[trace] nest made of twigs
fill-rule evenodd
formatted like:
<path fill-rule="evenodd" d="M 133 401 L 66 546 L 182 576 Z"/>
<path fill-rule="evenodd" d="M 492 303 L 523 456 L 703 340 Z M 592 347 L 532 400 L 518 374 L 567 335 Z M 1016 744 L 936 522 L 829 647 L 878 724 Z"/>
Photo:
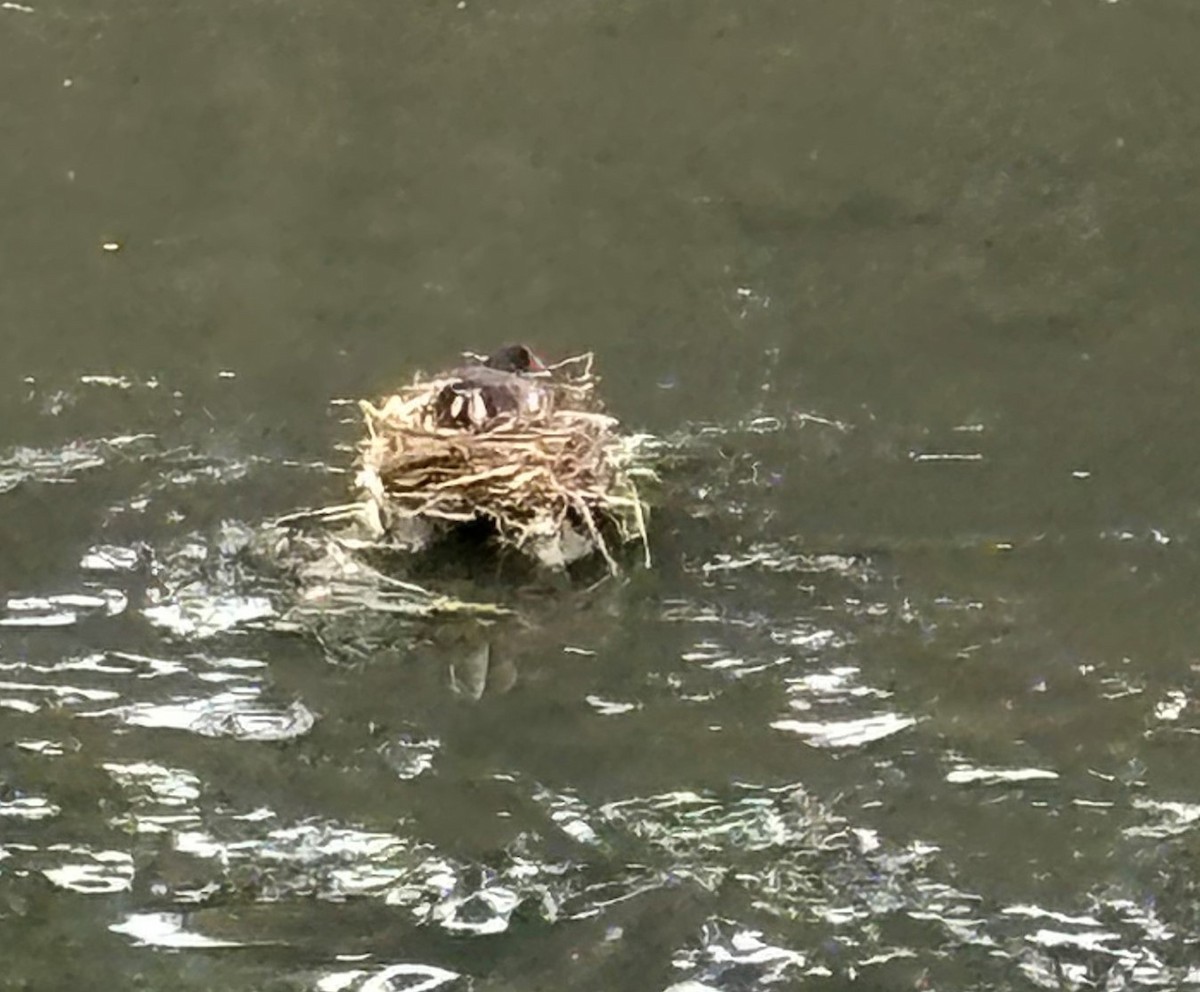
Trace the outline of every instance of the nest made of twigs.
<path fill-rule="evenodd" d="M 482 519 L 493 527 L 496 539 L 551 567 L 562 567 L 590 553 L 600 553 L 613 573 L 619 570 L 613 548 L 626 542 L 641 541 L 648 561 L 644 507 L 635 484 L 638 438 L 621 434 L 617 420 L 604 412 L 596 393 L 590 353 L 562 362 L 540 377 L 522 378 L 519 402 L 497 413 L 473 395 L 454 395 L 455 375 L 418 380 L 376 404 L 360 401 L 367 434 L 360 443 L 356 482 L 375 530 L 382 537 L 418 522 L 437 533 Z"/>

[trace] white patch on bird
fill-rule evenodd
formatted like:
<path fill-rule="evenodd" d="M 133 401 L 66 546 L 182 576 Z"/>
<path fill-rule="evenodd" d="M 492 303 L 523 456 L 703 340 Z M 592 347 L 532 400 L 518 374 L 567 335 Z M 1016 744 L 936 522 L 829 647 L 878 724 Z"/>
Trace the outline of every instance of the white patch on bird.
<path fill-rule="evenodd" d="M 477 426 L 481 426 L 487 422 L 489 416 L 486 402 L 481 391 L 476 390 L 471 393 L 470 400 L 470 420 L 473 425 Z"/>

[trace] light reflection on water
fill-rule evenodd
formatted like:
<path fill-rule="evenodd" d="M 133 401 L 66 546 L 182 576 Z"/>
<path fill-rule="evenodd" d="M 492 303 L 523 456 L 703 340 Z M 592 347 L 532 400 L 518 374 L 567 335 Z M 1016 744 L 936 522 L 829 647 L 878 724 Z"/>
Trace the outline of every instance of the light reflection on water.
<path fill-rule="evenodd" d="M 887 555 L 806 549 L 801 541 L 764 532 L 743 546 L 736 519 L 768 517 L 776 482 L 750 472 L 739 484 L 740 504 L 676 573 L 651 575 L 653 595 L 637 609 L 617 587 L 607 599 L 578 602 L 562 590 L 444 644 L 430 640 L 430 620 L 391 617 L 378 629 L 339 614 L 321 627 L 279 623 L 299 590 L 248 552 L 263 522 L 226 520 L 164 540 L 159 524 L 117 540 L 101 525 L 71 557 L 78 571 L 54 593 L 31 588 L 9 598 L 0 687 L 19 754 L 0 804 L 8 831 L 0 848 L 0 889 L 39 876 L 69 899 L 125 898 L 103 911 L 108 931 L 149 952 L 216 953 L 294 946 L 308 904 L 375 904 L 404 932 L 523 942 L 528 934 L 604 923 L 594 948 L 571 951 L 600 977 L 616 961 L 653 961 L 660 989 L 729 991 L 871 975 L 888 982 L 957 975 L 962 954 L 986 981 L 1080 988 L 1104 975 L 1144 985 L 1191 981 L 1178 953 L 1184 935 L 1122 879 L 1105 877 L 1049 903 L 990 892 L 945 824 L 958 810 L 1002 808 L 1029 832 L 1066 815 L 1136 861 L 1154 857 L 1142 844 L 1185 842 L 1200 818 L 1189 801 L 1151 797 L 1140 780 L 1073 766 L 985 731 L 961 733 L 950 714 L 897 681 L 904 656 L 924 653 L 972 666 L 1014 619 L 1012 603 L 902 589 Z M 325 964 L 295 973 L 300 987 L 358 990 L 467 987 L 471 958 L 433 942 L 422 961 L 398 962 L 386 946 L 351 939 L 334 920 L 304 937 L 305 957 Z M 163 522 L 194 488 L 255 485 L 254 461 L 191 454 L 192 472 L 152 491 Z M 1187 738 L 1194 721 L 1186 688 L 1168 687 L 1145 701 L 1149 734 Z M 1099 661 L 1077 666 L 1078 684 L 1098 701 L 1137 698 L 1131 673 Z M 365 719 L 355 680 L 379 678 L 400 696 Z M 562 625 L 561 611 L 629 611 L 637 630 L 619 637 L 603 615 Z M 674 930 L 638 914 L 657 897 L 679 902 Z M 553 749 L 577 750 L 596 775 L 554 771 Z M 681 509 L 707 516 L 717 491 L 691 489 Z M 1120 832 L 1079 818 L 1119 810 Z M 23 484 L 53 484 L 61 474 L 44 452 L 43 474 Z M 418 677 L 409 652 L 425 643 L 424 664 L 442 672 Z M 301 651 L 319 660 L 301 677 L 288 670 Z M 922 790 L 938 824 L 907 805 Z M 523 743 L 489 754 L 489 734 Z M 359 653 L 320 654 L 343 636 Z M 66 770 L 104 780 L 67 788 Z M 540 705 L 571 710 L 570 727 Z M 98 817 L 82 797 L 104 795 Z M 689 442 L 703 460 L 706 431 Z M 772 436 L 815 427 L 775 425 Z M 1042 676 L 1023 691 L 1048 692 Z"/>
<path fill-rule="evenodd" d="M 729 992 L 776 988 L 1112 989 L 1197 987 L 1197 637 L 1197 239 L 1196 16 L 1188 3 L 892 4 L 511 0 L 158 4 L 0 3 L 0 70 L 5 126 L 0 497 L 0 987 L 499 992 L 530 988 Z M 509 589 L 490 572 L 437 584 L 456 604 L 420 595 L 263 526 L 282 512 L 343 498 L 354 400 L 458 352 L 522 338 L 557 355 L 595 349 L 614 412 L 659 436 L 665 481 L 653 527 L 656 569 L 597 589 Z"/>

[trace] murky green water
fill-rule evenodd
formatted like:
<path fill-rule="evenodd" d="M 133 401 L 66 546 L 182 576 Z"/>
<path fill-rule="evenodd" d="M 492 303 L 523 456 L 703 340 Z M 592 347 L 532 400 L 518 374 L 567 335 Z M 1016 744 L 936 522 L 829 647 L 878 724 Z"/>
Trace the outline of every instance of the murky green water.
<path fill-rule="evenodd" d="M 1200 819 L 1197 432 L 1200 16 L 1186 3 L 494 2 L 93 4 L 25 1 L 0 8 L 3 389 L 0 422 L 0 987 L 306 990 L 526 989 L 1181 988 L 1198 986 L 1195 852 Z M 341 498 L 352 398 L 477 349 L 517 338 L 553 356 L 594 348 L 614 413 L 679 445 L 653 524 L 655 568 L 594 589 L 503 591 L 487 573 L 452 588 L 505 599 L 519 615 L 494 624 L 403 620 L 290 634 L 272 628 L 298 591 L 246 555 L 245 541 L 276 513 Z"/>

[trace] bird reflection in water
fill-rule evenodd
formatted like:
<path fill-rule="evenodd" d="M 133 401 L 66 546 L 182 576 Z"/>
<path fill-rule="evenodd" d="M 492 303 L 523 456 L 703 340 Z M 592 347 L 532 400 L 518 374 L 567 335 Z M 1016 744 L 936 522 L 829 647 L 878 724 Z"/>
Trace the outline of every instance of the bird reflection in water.
<path fill-rule="evenodd" d="M 567 579 L 556 575 L 553 581 L 508 588 L 509 596 L 503 603 L 513 613 L 497 618 L 464 617 L 437 618 L 424 627 L 420 639 L 421 653 L 437 663 L 452 694 L 463 700 L 474 702 L 511 693 L 521 676 L 526 683 L 564 674 L 557 660 L 568 654 L 593 657 L 611 638 L 620 636 L 621 627 L 612 621 L 624 613 L 629 594 L 627 586 L 606 580 L 581 589 L 571 588 Z"/>
<path fill-rule="evenodd" d="M 494 626 L 476 623 L 469 626 L 441 632 L 435 641 L 440 653 L 446 658 L 450 688 L 457 696 L 477 702 L 485 695 L 501 695 L 511 690 L 517 681 L 518 674 L 513 651 L 505 643 L 505 639 Z"/>

